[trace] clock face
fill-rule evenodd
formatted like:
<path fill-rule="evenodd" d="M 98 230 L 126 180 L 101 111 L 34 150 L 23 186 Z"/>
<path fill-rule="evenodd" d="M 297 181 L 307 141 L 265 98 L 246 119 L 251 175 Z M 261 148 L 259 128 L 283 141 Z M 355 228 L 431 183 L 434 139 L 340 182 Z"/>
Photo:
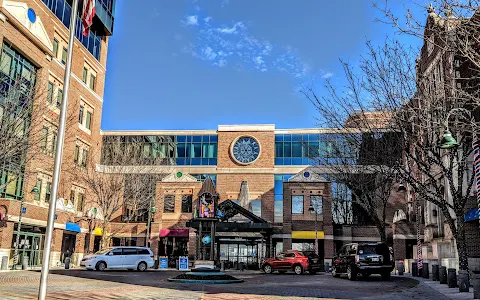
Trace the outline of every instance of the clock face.
<path fill-rule="evenodd" d="M 260 146 L 258 142 L 254 138 L 250 137 L 241 137 L 233 144 L 232 151 L 232 155 L 236 161 L 242 164 L 248 164 L 254 162 L 258 157 L 260 153 Z"/>

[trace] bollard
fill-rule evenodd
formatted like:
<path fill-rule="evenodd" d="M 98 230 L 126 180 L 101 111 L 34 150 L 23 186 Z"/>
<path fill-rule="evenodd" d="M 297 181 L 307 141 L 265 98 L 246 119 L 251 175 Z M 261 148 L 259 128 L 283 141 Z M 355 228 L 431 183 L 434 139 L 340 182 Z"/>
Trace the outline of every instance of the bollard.
<path fill-rule="evenodd" d="M 225 262 L 223 259 L 221 262 L 221 271 L 225 271 Z"/>
<path fill-rule="evenodd" d="M 435 281 L 439 281 L 439 266 L 437 265 L 432 265 L 432 280 Z"/>
<path fill-rule="evenodd" d="M 330 268 L 329 262 L 325 262 L 324 265 L 324 271 L 328 273 L 329 272 L 329 268 Z"/>
<path fill-rule="evenodd" d="M 459 270 L 458 274 L 458 278 L 459 292 L 469 292 L 469 288 L 470 284 L 469 279 L 469 275 L 467 270 Z"/>
<path fill-rule="evenodd" d="M 474 299 L 480 299 L 480 271 L 473 271 L 472 277 L 473 293 Z"/>
<path fill-rule="evenodd" d="M 28 269 L 28 260 L 29 260 L 28 256 L 23 256 L 22 259 L 22 269 L 24 270 Z"/>
<path fill-rule="evenodd" d="M 447 274 L 446 267 L 444 266 L 440 266 L 439 269 L 439 278 L 440 284 L 447 284 Z"/>
<path fill-rule="evenodd" d="M 418 267 L 416 262 L 413 262 L 412 265 L 411 269 L 411 273 L 413 277 L 418 277 Z"/>
<path fill-rule="evenodd" d="M 456 269 L 450 268 L 448 269 L 447 278 L 448 286 L 449 288 L 453 288 L 457 287 Z"/>
<path fill-rule="evenodd" d="M 429 279 L 429 265 L 428 263 L 424 263 L 423 265 L 422 272 L 422 277 L 428 279 Z"/>
<path fill-rule="evenodd" d="M 65 263 L 64 261 L 65 265 L 65 269 L 70 269 L 71 258 L 70 257 L 66 257 L 68 258 L 65 258 Z"/>
<path fill-rule="evenodd" d="M 8 268 L 8 256 L 3 256 L 1 262 L 1 270 L 7 270 Z"/>
<path fill-rule="evenodd" d="M 400 260 L 397 265 L 398 274 L 400 275 L 404 275 L 405 268 L 404 263 L 404 261 L 402 260 Z"/>

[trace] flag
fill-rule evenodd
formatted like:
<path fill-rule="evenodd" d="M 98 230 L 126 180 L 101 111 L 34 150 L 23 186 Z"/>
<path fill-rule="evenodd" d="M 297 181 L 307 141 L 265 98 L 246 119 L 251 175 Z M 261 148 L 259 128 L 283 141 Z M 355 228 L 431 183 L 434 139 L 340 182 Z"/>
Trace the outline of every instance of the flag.
<path fill-rule="evenodd" d="M 83 33 L 84 36 L 88 36 L 90 29 L 91 26 L 93 22 L 93 18 L 95 15 L 95 0 L 84 0 L 83 5 L 82 17 Z"/>

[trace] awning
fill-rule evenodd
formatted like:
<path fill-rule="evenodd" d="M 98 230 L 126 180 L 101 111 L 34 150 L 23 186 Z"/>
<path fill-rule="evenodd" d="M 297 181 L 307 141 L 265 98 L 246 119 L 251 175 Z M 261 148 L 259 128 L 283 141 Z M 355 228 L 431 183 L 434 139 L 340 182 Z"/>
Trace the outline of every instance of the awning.
<path fill-rule="evenodd" d="M 65 230 L 71 231 L 79 233 L 81 232 L 80 226 L 79 225 L 75 223 L 67 222 L 65 226 Z"/>
<path fill-rule="evenodd" d="M 291 233 L 292 239 L 315 239 L 316 236 L 315 231 L 292 231 L 292 235 Z M 324 239 L 324 232 L 322 231 L 317 231 L 318 235 L 318 239 Z"/>
<path fill-rule="evenodd" d="M 97 228 L 94 229 L 92 233 L 93 235 L 102 236 L 103 232 L 103 231 L 102 229 L 97 227 Z"/>
<path fill-rule="evenodd" d="M 464 215 L 464 218 L 465 222 L 471 222 L 480 219 L 479 210 L 478 208 L 474 208 L 470 210 Z"/>
<path fill-rule="evenodd" d="M 189 229 L 187 228 L 181 228 L 179 229 L 161 229 L 160 232 L 160 237 L 189 237 Z"/>

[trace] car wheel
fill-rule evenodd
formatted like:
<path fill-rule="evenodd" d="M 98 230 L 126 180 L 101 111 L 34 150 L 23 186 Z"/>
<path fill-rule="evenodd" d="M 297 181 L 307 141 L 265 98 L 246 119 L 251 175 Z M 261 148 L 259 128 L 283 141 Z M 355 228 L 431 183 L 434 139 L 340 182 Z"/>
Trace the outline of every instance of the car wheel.
<path fill-rule="evenodd" d="M 334 265 L 332 268 L 332 276 L 337 278 L 340 277 L 340 273 L 339 275 L 336 271 L 336 267 Z"/>
<path fill-rule="evenodd" d="M 137 270 L 141 272 L 143 272 L 147 270 L 147 264 L 144 262 L 140 262 L 138 265 Z"/>
<path fill-rule="evenodd" d="M 390 280 L 390 277 L 391 275 L 389 271 L 388 273 L 386 272 L 381 274 L 382 280 Z"/>
<path fill-rule="evenodd" d="M 273 271 L 272 267 L 269 265 L 267 264 L 263 266 L 263 271 L 267 274 L 271 274 Z"/>
<path fill-rule="evenodd" d="M 99 262 L 98 264 L 97 262 L 96 269 L 98 271 L 104 271 L 106 268 L 106 263 L 104 262 Z"/>
<path fill-rule="evenodd" d="M 295 265 L 293 269 L 294 269 L 295 274 L 299 275 L 303 274 L 303 269 L 301 265 Z"/>
<path fill-rule="evenodd" d="M 357 274 L 355 268 L 351 266 L 348 266 L 347 269 L 347 275 L 348 279 L 354 281 L 352 280 L 356 280 Z"/>

